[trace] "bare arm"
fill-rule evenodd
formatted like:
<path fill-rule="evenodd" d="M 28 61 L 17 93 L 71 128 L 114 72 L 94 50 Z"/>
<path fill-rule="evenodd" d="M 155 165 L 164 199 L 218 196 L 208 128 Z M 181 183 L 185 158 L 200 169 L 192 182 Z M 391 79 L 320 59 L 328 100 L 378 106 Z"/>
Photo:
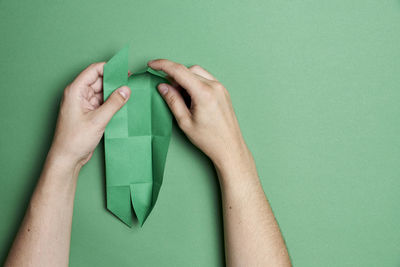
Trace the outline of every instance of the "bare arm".
<path fill-rule="evenodd" d="M 54 139 L 38 183 L 33 195 L 21 226 L 6 261 L 5 266 L 68 266 L 73 207 L 74 198 L 77 180 L 80 169 L 90 158 L 102 136 L 106 125 L 111 118 L 126 102 L 130 95 L 130 90 L 126 87 L 120 88 L 113 93 L 103 105 L 102 102 L 102 77 L 104 63 L 96 63 L 86 69 L 65 89 L 58 120 Z"/>
<path fill-rule="evenodd" d="M 243 151 L 236 161 L 230 163 L 228 162 L 216 167 L 221 186 L 224 222 L 226 257 L 228 266 L 291 266 L 287 250 L 282 237 L 278 226 L 266 197 L 260 183 L 257 172 L 254 165 L 253 159 L 248 151 Z"/>
<path fill-rule="evenodd" d="M 171 84 L 160 84 L 158 88 L 161 94 L 169 106 L 179 125 L 191 141 L 205 153 L 213 162 L 216 168 L 221 186 L 223 207 L 226 259 L 228 266 L 291 266 L 289 256 L 278 226 L 260 183 L 253 158 L 244 141 L 226 89 L 209 73 L 199 66 L 187 67 L 164 59 L 148 62 L 151 68 L 164 71 L 173 79 Z M 191 103 L 189 109 L 186 105 L 181 93 L 183 89 L 190 95 Z"/>

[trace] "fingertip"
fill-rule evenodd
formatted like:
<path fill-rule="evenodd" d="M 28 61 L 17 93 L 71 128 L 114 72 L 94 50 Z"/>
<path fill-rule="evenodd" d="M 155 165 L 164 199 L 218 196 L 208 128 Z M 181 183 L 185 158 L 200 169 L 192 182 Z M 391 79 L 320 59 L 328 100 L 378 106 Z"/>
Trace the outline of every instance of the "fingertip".
<path fill-rule="evenodd" d="M 158 91 L 159 91 L 161 95 L 165 96 L 168 93 L 169 89 L 169 85 L 165 83 L 162 83 L 158 85 Z"/>
<path fill-rule="evenodd" d="M 131 91 L 129 87 L 127 86 L 123 86 L 118 89 L 118 93 L 126 100 L 130 97 Z"/>
<path fill-rule="evenodd" d="M 130 87 L 126 86 L 121 86 L 121 88 L 125 88 L 127 90 L 131 91 Z"/>

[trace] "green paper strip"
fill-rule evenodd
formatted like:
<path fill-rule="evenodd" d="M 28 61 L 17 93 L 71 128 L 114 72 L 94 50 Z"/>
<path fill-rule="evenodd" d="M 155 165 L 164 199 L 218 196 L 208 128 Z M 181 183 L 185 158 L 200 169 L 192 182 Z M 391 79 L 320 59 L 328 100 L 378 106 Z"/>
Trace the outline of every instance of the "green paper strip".
<path fill-rule="evenodd" d="M 128 79 L 128 54 L 129 50 L 128 45 L 115 55 L 104 67 L 103 87 L 104 93 L 104 101 L 116 89 L 124 85 L 130 86 L 132 92 L 131 97 L 126 105 L 118 111 L 109 123 L 105 131 L 105 151 L 107 198 L 107 208 L 127 225 L 131 227 L 133 223 L 133 210 L 141 226 L 148 217 L 156 202 L 163 180 L 164 167 L 171 135 L 172 119 L 169 109 L 157 91 L 156 86 L 162 82 L 166 82 L 164 74 L 151 69 L 132 75 Z"/>

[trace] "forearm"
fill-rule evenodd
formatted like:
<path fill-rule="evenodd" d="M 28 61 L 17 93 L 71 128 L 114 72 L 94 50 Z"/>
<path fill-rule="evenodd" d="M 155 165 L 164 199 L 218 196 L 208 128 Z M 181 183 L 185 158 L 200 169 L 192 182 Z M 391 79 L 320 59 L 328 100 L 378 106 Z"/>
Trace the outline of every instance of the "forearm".
<path fill-rule="evenodd" d="M 32 197 L 24 219 L 10 252 L 7 260 L 5 266 L 68 266 L 69 250 L 74 198 L 79 166 L 51 150 L 50 150 L 42 173 Z"/>
<path fill-rule="evenodd" d="M 267 199 L 262 188 L 251 153 L 246 149 L 245 144 L 239 153 L 235 156 L 224 161 L 224 163 L 216 164 L 217 171 L 221 185 L 224 223 L 226 255 L 227 266 L 291 266 L 289 256 L 278 226 Z"/>

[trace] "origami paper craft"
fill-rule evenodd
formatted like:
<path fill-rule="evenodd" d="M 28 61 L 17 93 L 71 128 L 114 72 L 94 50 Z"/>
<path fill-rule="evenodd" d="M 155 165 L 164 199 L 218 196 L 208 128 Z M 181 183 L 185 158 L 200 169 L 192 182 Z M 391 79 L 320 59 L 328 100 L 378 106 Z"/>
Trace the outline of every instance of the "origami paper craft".
<path fill-rule="evenodd" d="M 132 89 L 132 95 L 126 105 L 114 115 L 105 130 L 105 149 L 107 209 L 110 211 L 130 227 L 133 225 L 133 209 L 141 227 L 155 205 L 163 179 L 164 167 L 171 134 L 172 120 L 170 111 L 157 91 L 156 86 L 162 82 L 166 82 L 165 75 L 151 69 L 132 75 L 128 79 L 128 47 L 125 47 L 104 65 L 103 88 L 105 101 L 113 91 L 121 86 L 126 85 Z"/>

